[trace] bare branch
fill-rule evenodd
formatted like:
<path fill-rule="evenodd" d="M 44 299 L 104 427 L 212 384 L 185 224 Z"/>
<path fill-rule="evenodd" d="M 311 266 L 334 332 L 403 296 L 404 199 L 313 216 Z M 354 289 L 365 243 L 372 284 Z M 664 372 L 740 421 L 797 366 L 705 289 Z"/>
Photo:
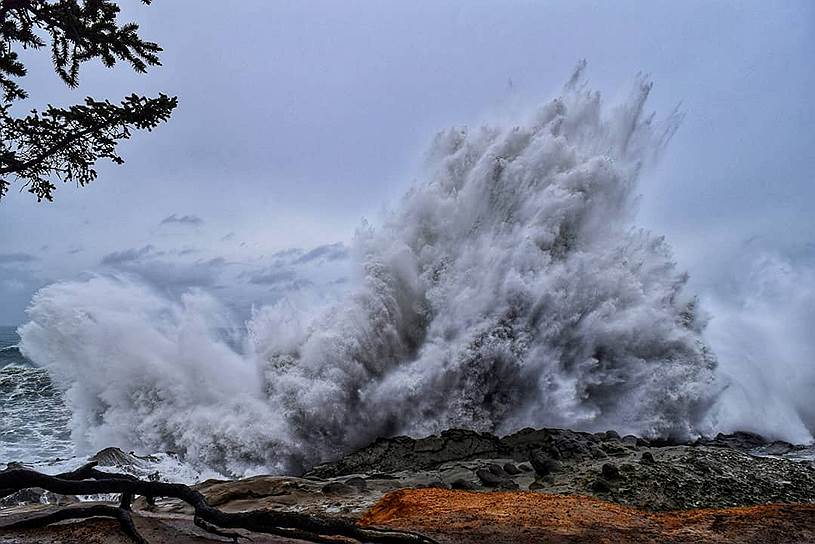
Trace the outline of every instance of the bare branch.
<path fill-rule="evenodd" d="M 56 493 L 70 495 L 86 495 L 116 493 L 123 494 L 122 506 L 128 503 L 136 495 L 155 497 L 159 496 L 180 499 L 193 507 L 196 524 L 215 534 L 237 539 L 237 533 L 225 533 L 222 529 L 243 529 L 253 532 L 278 535 L 318 542 L 337 542 L 336 537 L 350 538 L 362 542 L 389 544 L 433 544 L 434 540 L 415 533 L 361 527 L 344 518 L 269 510 L 258 510 L 234 513 L 224 512 L 209 505 L 201 493 L 185 485 L 141 480 L 133 477 L 116 474 L 109 474 L 99 471 L 92 465 L 87 465 L 75 471 L 56 476 L 45 475 L 29 469 L 14 469 L 0 472 L 0 489 L 20 491 L 28 488 L 37 487 Z M 118 519 L 127 533 L 123 520 L 132 520 L 128 511 L 120 506 L 97 511 Z M 63 511 L 26 521 L 39 527 L 55 522 L 56 517 L 74 515 Z M 15 527 L 7 525 L 4 529 Z"/>

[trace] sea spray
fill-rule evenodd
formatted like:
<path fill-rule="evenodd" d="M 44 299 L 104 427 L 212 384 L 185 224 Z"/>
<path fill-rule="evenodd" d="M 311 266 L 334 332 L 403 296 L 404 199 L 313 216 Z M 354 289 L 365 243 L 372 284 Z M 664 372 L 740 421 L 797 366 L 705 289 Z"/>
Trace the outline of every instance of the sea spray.
<path fill-rule="evenodd" d="M 48 286 L 35 295 L 29 309 L 30 322 L 21 329 L 23 353 L 50 370 L 63 388 L 72 411 L 72 437 L 83 450 L 113 445 L 143 451 L 175 450 L 191 463 L 238 475 L 262 471 L 298 470 L 384 435 L 429 433 L 455 426 L 506 433 L 524 426 L 560 426 L 591 430 L 615 429 L 650 436 L 689 437 L 699 432 L 717 390 L 714 384 L 715 359 L 702 342 L 703 320 L 694 297 L 685 292 L 686 275 L 677 270 L 665 240 L 633 226 L 638 178 L 676 130 L 678 114 L 659 122 L 644 109 L 652 85 L 639 79 L 629 100 L 613 108 L 582 82 L 582 64 L 559 98 L 550 101 L 522 123 L 443 131 L 429 151 L 427 180 L 413 187 L 379 228 L 361 227 L 355 242 L 358 279 L 346 300 L 325 311 L 296 311 L 284 302 L 254 310 L 240 350 L 224 340 L 221 330 L 234 327 L 222 306 L 208 294 L 194 290 L 175 300 L 129 276 L 100 276 Z"/>
<path fill-rule="evenodd" d="M 811 443 L 815 427 L 815 344 L 813 340 L 815 324 L 815 263 L 805 257 L 796 258 L 761 248 L 741 248 L 740 254 L 730 258 L 734 268 L 727 275 L 727 285 L 722 285 L 716 293 L 707 294 L 702 300 L 713 316 L 705 332 L 706 339 L 714 347 L 721 363 L 717 373 L 724 389 L 708 416 L 711 425 L 724 432 L 743 430 L 757 432 L 771 439 L 781 439 L 797 443 Z"/>

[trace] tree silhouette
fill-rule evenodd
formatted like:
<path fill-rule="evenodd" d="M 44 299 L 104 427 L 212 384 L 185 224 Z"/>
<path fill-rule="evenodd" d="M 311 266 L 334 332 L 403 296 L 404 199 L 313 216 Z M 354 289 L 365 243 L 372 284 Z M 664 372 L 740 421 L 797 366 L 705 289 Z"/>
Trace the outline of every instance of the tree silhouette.
<path fill-rule="evenodd" d="M 19 49 L 42 49 L 49 44 L 55 73 L 70 87 L 78 87 L 80 64 L 98 58 L 107 67 L 113 67 L 117 61 L 127 61 L 136 72 L 145 73 L 149 66 L 161 65 L 158 55 L 162 50 L 158 44 L 144 40 L 138 35 L 139 26 L 134 23 L 121 24 L 116 20 L 121 10 L 116 2 L 108 0 L 0 0 L 0 90 L 3 99 L 0 108 L 0 200 L 6 195 L 13 181 L 18 181 L 40 201 L 53 199 L 56 181 L 73 182 L 82 187 L 97 177 L 95 162 L 105 158 L 119 164 L 125 162 L 116 150 L 119 141 L 130 137 L 133 130 L 151 130 L 169 118 L 177 103 L 177 98 L 161 94 L 155 99 L 132 94 L 117 104 L 88 97 L 84 103 L 62 108 L 49 105 L 42 112 L 34 110 L 23 116 L 13 114 L 14 103 L 27 98 L 27 93 L 19 81 L 28 73 L 18 54 Z M 147 5 L 152 0 L 141 0 Z"/>

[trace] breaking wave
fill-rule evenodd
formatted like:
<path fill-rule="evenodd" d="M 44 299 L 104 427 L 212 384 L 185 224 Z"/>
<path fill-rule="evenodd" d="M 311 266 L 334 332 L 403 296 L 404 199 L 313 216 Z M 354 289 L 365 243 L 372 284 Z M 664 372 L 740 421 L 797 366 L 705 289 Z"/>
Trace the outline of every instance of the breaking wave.
<path fill-rule="evenodd" d="M 501 432 L 528 426 L 564 426 L 588 430 L 614 429 L 648 435 L 687 437 L 701 431 L 716 395 L 714 358 L 701 339 L 705 324 L 664 239 L 632 226 L 638 177 L 668 141 L 680 120 L 676 113 L 659 122 L 644 109 L 652 85 L 639 79 L 629 99 L 612 107 L 582 82 L 581 65 L 560 96 L 522 122 L 474 129 L 452 128 L 438 135 L 429 150 L 427 180 L 413 187 L 379 228 L 362 226 L 355 240 L 357 282 L 344 302 L 324 311 L 298 310 L 286 302 L 257 309 L 245 326 L 238 325 L 218 301 L 197 289 L 173 299 L 130 276 L 102 276 L 47 286 L 35 296 L 29 308 L 30 322 L 21 328 L 23 354 L 47 369 L 64 389 L 72 414 L 72 436 L 79 448 L 90 451 L 111 445 L 145 452 L 173 450 L 192 463 L 235 475 L 301 469 L 383 435 L 428 433 L 454 426 Z"/>
<path fill-rule="evenodd" d="M 704 305 L 714 316 L 705 332 L 720 361 L 719 373 L 724 389 L 709 415 L 712 425 L 724 431 L 745 430 L 798 443 L 812 442 L 815 431 L 815 404 L 812 399 L 815 388 L 815 345 L 812 334 L 815 321 L 815 263 L 764 250 L 745 252 L 749 256 L 735 259 L 735 273 L 729 275 L 735 295 L 723 296 L 722 289 L 703 298 Z"/>

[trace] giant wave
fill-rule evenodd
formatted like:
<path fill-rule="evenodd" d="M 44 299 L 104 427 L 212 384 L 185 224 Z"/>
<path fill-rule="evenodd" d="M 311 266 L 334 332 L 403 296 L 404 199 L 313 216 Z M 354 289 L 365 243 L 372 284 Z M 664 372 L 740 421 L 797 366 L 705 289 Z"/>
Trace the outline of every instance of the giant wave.
<path fill-rule="evenodd" d="M 669 140 L 681 117 L 676 113 L 661 121 L 645 111 L 651 84 L 642 78 L 624 103 L 611 105 L 582 81 L 582 64 L 560 95 L 522 122 L 474 129 L 453 128 L 439 134 L 431 146 L 426 181 L 413 187 L 379 228 L 363 226 L 355 239 L 357 281 L 345 301 L 326 310 L 297 312 L 285 302 L 257 309 L 245 326 L 238 326 L 218 300 L 197 289 L 174 299 L 133 277 L 109 275 L 58 283 L 40 290 L 29 307 L 30 322 L 21 328 L 23 354 L 48 371 L 64 389 L 72 414 L 72 437 L 79 448 L 89 451 L 112 445 L 143 451 L 176 451 L 191 463 L 234 475 L 274 471 L 297 471 L 383 435 L 432 433 L 452 426 L 507 433 L 525 426 L 556 426 L 686 438 L 707 430 L 707 414 L 717 395 L 716 360 L 703 341 L 704 320 L 665 239 L 633 226 L 638 179 Z M 223 330 L 242 330 L 240 346 L 224 339 Z"/>

